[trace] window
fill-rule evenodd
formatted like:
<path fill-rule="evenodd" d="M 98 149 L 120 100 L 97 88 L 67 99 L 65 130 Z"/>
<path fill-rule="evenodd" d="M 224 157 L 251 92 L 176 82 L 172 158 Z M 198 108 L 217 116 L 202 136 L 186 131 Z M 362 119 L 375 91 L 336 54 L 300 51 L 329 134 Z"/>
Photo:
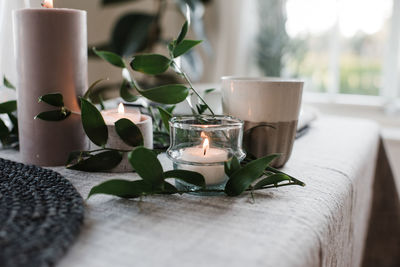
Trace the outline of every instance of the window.
<path fill-rule="evenodd" d="M 397 83 L 397 54 L 399 43 L 398 25 L 391 18 L 394 12 L 400 13 L 398 3 L 394 3 L 390 0 L 279 0 L 266 1 L 259 0 L 259 30 L 257 56 L 259 69 L 266 75 L 293 77 L 299 77 L 306 80 L 306 90 L 317 92 L 369 95 L 388 95 L 388 91 L 397 96 L 398 88 L 393 88 Z M 278 55 L 279 61 L 268 58 L 265 54 Z"/>

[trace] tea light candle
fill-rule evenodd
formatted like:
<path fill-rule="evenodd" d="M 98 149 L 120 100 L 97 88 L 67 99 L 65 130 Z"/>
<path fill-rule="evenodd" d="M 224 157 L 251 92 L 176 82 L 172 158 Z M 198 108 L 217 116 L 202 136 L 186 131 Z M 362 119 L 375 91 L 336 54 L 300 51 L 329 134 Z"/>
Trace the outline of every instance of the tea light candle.
<path fill-rule="evenodd" d="M 120 150 L 124 150 L 128 151 L 133 150 L 133 147 L 125 143 L 119 136 L 116 131 L 115 126 L 115 122 L 121 119 L 127 119 L 133 122 L 140 130 L 142 134 L 144 143 L 144 147 L 151 149 L 153 148 L 153 131 L 152 120 L 149 116 L 141 114 L 138 109 L 125 109 L 123 104 L 121 102 L 117 109 L 111 109 L 102 111 L 101 113 L 106 124 L 108 129 L 108 139 L 106 147 Z M 115 172 L 129 172 L 133 170 L 133 169 L 128 160 L 127 155 L 129 153 L 124 153 L 123 158 L 120 164 L 115 168 L 110 171 Z M 91 148 L 97 148 L 97 145 L 91 144 Z"/>
<path fill-rule="evenodd" d="M 131 120 L 132 122 L 136 124 L 140 122 L 141 114 L 139 110 L 137 109 L 129 109 L 125 110 L 124 106 L 121 102 L 116 110 L 115 109 L 105 110 L 101 112 L 102 115 L 106 124 L 109 125 L 114 125 L 116 121 L 117 121 L 124 118 L 127 119 Z"/>
<path fill-rule="evenodd" d="M 228 153 L 224 150 L 219 148 L 211 148 L 209 144 L 210 144 L 208 137 L 205 137 L 201 146 L 194 147 L 190 147 L 183 149 L 181 159 L 188 162 L 199 163 L 203 164 L 206 163 L 211 163 L 222 162 L 227 161 L 228 157 Z M 221 183 L 225 181 L 226 177 L 223 164 L 217 165 L 194 165 L 182 164 L 180 167 L 183 169 L 192 171 L 197 172 L 203 175 L 205 179 L 206 185 L 213 185 Z M 203 133 L 202 136 L 206 136 Z"/>

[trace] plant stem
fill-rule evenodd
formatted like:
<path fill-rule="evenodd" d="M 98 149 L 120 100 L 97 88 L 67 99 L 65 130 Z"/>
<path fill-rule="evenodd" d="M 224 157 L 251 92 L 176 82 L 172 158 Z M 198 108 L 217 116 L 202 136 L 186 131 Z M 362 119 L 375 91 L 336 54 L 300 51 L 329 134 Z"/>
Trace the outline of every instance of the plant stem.
<path fill-rule="evenodd" d="M 87 151 L 80 151 L 83 153 L 93 153 L 103 151 L 110 151 L 125 152 L 129 152 L 132 150 L 124 150 L 109 148 L 101 148 L 99 149 Z"/>
<path fill-rule="evenodd" d="M 184 71 L 173 61 L 174 66 L 176 67 L 183 76 L 185 80 L 186 80 L 190 87 L 190 88 L 197 96 L 201 101 L 205 105 L 212 115 L 213 116 L 215 116 L 215 113 L 213 111 L 205 101 L 200 95 L 197 91 L 198 90 L 195 90 L 193 85 L 190 79 Z"/>

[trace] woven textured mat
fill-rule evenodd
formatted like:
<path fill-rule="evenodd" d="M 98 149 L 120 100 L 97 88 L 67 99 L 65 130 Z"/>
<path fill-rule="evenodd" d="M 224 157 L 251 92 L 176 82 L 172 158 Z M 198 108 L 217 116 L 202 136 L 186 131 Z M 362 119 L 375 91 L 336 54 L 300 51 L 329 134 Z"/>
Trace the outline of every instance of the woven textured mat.
<path fill-rule="evenodd" d="M 61 258 L 64 253 L 78 235 L 83 221 L 84 207 L 82 198 L 70 182 L 56 172 L 35 166 L 30 166 L 6 160 L 0 158 L 0 266 L 4 267 L 13 266 L 53 266 L 57 260 Z"/>

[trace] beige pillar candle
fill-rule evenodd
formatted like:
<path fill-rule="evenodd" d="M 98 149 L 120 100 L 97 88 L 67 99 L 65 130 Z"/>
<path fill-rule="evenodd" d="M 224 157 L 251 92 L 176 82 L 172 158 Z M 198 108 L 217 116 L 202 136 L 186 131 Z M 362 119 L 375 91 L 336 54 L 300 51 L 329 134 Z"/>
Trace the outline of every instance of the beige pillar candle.
<path fill-rule="evenodd" d="M 87 143 L 79 115 L 71 114 L 66 120 L 57 122 L 49 122 L 33 118 L 40 112 L 57 109 L 44 103 L 38 103 L 38 97 L 49 93 L 60 92 L 64 97 L 64 105 L 74 111 L 79 111 L 77 97 L 82 95 L 87 88 L 87 25 L 86 12 L 79 10 L 51 8 L 43 8 L 41 9 L 26 9 L 15 11 L 14 15 L 15 31 L 15 41 L 18 78 L 17 89 L 20 148 L 22 160 L 26 163 L 48 166 L 65 165 L 69 152 L 87 149 Z M 48 7 L 53 6 L 46 1 Z"/>

